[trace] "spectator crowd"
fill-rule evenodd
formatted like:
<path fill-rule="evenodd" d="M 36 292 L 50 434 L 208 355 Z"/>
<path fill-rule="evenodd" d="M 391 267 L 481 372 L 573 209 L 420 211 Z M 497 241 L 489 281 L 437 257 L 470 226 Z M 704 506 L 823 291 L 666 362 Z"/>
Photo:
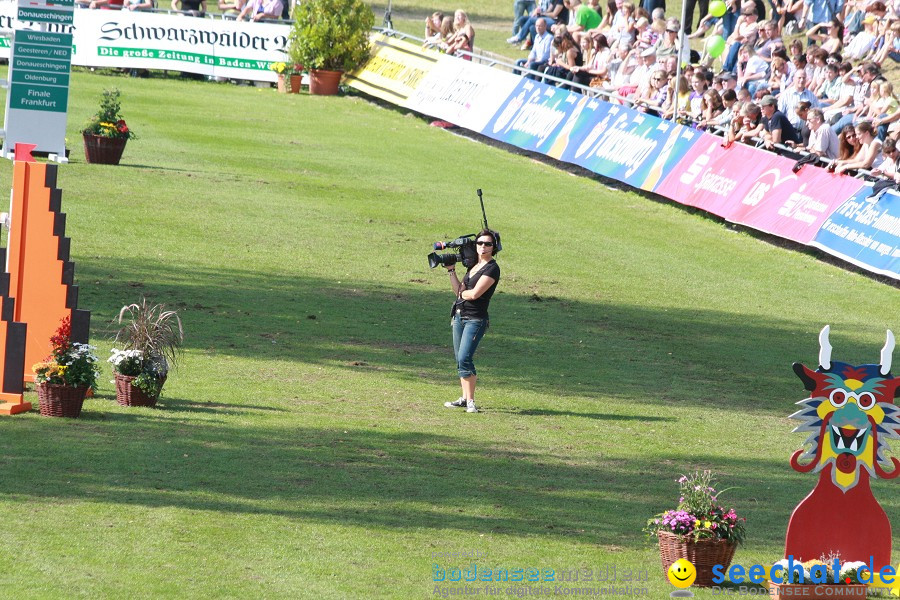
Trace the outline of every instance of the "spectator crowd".
<path fill-rule="evenodd" d="M 799 159 L 798 166 L 819 159 L 836 173 L 865 174 L 900 181 L 897 142 L 900 135 L 900 104 L 884 72 L 900 61 L 900 0 L 725 0 L 725 13 L 718 18 L 709 13 L 709 0 L 686 0 L 686 24 L 666 15 L 665 0 L 641 0 L 640 6 L 626 0 L 578 0 L 514 0 L 512 33 L 507 41 L 529 54 L 516 62 L 525 76 L 568 88 L 574 83 L 599 89 L 606 97 L 645 112 L 723 135 L 728 143 L 739 142 L 763 146 Z M 436 12 L 426 23 L 427 43 L 450 52 L 474 47 L 474 30 L 461 10 L 452 19 Z"/>

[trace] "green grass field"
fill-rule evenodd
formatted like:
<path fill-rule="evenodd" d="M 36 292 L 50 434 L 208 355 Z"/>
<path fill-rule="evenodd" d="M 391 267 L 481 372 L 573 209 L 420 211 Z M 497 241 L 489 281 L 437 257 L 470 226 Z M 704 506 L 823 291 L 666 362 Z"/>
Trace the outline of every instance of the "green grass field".
<path fill-rule="evenodd" d="M 433 598 L 433 565 L 467 567 L 471 561 L 433 558 L 437 552 L 479 551 L 481 567 L 647 570 L 649 598 L 668 595 L 654 544 L 640 532 L 646 518 L 677 503 L 677 476 L 696 468 L 713 468 L 748 526 L 748 541 L 734 560 L 746 565 L 780 559 L 787 518 L 815 478 L 792 472 L 786 459 L 802 440 L 787 417 L 805 394 L 789 367 L 794 360 L 816 363 L 818 329 L 831 323 L 835 360 L 877 362 L 886 326 L 898 331 L 896 289 L 678 208 L 430 127 L 422 119 L 351 97 L 279 96 L 274 90 L 157 78 L 133 79 L 78 72 L 72 76 L 68 140 L 74 152 L 59 177 L 82 307 L 92 311 L 92 339 L 107 357 L 112 319 L 122 305 L 146 297 L 179 309 L 187 335 L 184 362 L 167 382 L 158 410 L 116 406 L 108 368 L 79 420 L 43 419 L 36 412 L 0 420 L 0 547 L 7 565 L 0 576 L 2 598 Z M 474 231 L 481 220 L 474 189 L 483 188 L 490 224 L 503 233 L 502 280 L 491 306 L 492 326 L 478 351 L 480 415 L 469 415 L 442 408 L 458 391 L 447 320 L 452 297 L 445 273 L 426 268 L 430 242 Z M 122 89 L 124 114 L 141 139 L 129 143 L 120 167 L 85 165 L 78 130 L 107 86 Z M 891 519 L 900 516 L 896 482 L 878 482 L 874 490 Z M 12 163 L 2 161 L 0 179 L 9 183 Z"/>

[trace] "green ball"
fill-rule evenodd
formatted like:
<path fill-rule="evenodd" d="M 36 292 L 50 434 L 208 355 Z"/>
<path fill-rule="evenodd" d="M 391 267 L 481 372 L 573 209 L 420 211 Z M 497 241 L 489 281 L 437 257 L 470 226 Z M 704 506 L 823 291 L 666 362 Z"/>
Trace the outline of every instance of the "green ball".
<path fill-rule="evenodd" d="M 719 57 L 724 51 L 726 47 L 726 40 L 721 36 L 716 35 L 709 38 L 706 45 L 707 51 L 710 57 L 715 58 Z"/>
<path fill-rule="evenodd" d="M 726 4 L 721 0 L 713 0 L 709 5 L 709 14 L 715 17 L 721 17 L 725 14 L 726 10 Z"/>

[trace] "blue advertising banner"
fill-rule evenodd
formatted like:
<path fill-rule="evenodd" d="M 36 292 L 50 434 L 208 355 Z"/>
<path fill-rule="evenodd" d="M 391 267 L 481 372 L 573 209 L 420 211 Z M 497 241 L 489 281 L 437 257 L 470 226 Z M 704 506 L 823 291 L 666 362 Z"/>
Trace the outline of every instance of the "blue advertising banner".
<path fill-rule="evenodd" d="M 562 160 L 580 165 L 592 171 L 649 191 L 654 190 L 658 183 L 666 176 L 701 137 L 701 132 L 623 106 L 604 104 L 588 121 L 589 131 L 579 131 L 571 137 L 578 138 L 577 143 L 570 143 L 562 156 Z"/>
<path fill-rule="evenodd" d="M 671 171 L 701 136 L 700 132 L 620 105 L 616 105 L 523 78 L 504 104 L 482 130 L 482 134 L 527 150 L 539 152 L 566 162 L 577 164 L 597 173 L 629 184 L 650 191 Z"/>
<path fill-rule="evenodd" d="M 886 192 L 877 196 L 868 197 L 872 190 L 871 186 L 865 186 L 851 198 L 843 203 L 823 224 L 811 245 L 868 270 L 900 279 L 900 195 L 894 192 Z"/>
<path fill-rule="evenodd" d="M 511 144 L 523 149 L 542 153 L 558 158 L 561 153 L 560 144 L 568 143 L 569 135 L 590 116 L 591 111 L 585 109 L 590 105 L 598 108 L 605 103 L 565 90 L 523 78 L 481 132 L 489 137 Z"/>

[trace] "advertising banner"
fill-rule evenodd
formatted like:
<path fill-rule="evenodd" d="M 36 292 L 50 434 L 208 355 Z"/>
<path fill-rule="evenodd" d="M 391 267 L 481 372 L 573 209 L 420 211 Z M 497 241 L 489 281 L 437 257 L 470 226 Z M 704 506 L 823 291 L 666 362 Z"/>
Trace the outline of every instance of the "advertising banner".
<path fill-rule="evenodd" d="M 760 177 L 773 167 L 773 163 L 781 159 L 776 155 L 737 143 L 728 148 L 722 148 L 723 139 L 703 133 L 689 152 L 675 166 L 672 172 L 655 188 L 655 192 L 683 204 L 697 207 L 716 215 L 730 220 L 740 207 L 741 200 L 752 196 L 751 192 Z"/>
<path fill-rule="evenodd" d="M 798 175 L 791 172 L 794 162 L 784 157 L 770 163 L 772 167 L 757 177 L 751 185 L 748 194 L 740 200 L 740 204 L 732 213 L 729 220 L 800 243 L 807 244 L 812 241 L 824 222 L 845 199 L 851 197 L 863 186 L 863 182 L 855 178 L 834 174 L 818 167 L 806 166 Z"/>
<path fill-rule="evenodd" d="M 576 125 L 590 117 L 590 112 L 580 117 L 591 100 L 579 94 L 540 83 L 529 79 L 521 78 L 505 103 L 481 130 L 484 135 L 516 146 L 522 149 L 539 152 L 557 157 L 568 140 L 570 133 L 577 129 Z M 568 124 L 566 133 L 560 134 L 564 123 Z M 603 103 L 596 100 L 592 103 L 598 107 Z"/>
<path fill-rule="evenodd" d="M 441 55 L 434 51 L 424 49 L 419 46 L 380 34 L 373 34 L 371 38 L 373 53 L 371 58 L 362 68 L 346 75 L 347 82 L 351 86 L 365 93 L 402 106 L 437 62 Z"/>
<path fill-rule="evenodd" d="M 900 280 L 900 195 L 893 191 L 870 197 L 873 188 L 866 185 L 825 220 L 811 245 L 868 270 Z"/>
<path fill-rule="evenodd" d="M 580 165 L 596 173 L 619 180 L 640 189 L 653 190 L 661 179 L 672 170 L 683 155 L 690 150 L 701 135 L 698 131 L 622 106 L 601 102 L 576 127 L 561 156 L 562 160 Z"/>
<path fill-rule="evenodd" d="M 481 131 L 510 95 L 520 81 L 520 77 L 507 72 L 442 54 L 436 63 L 405 102 L 405 107 L 430 116 L 444 120 L 473 131 Z"/>
<path fill-rule="evenodd" d="M 285 60 L 284 49 L 289 31 L 289 25 L 260 22 L 242 22 L 164 14 L 126 11 L 74 9 L 74 25 L 52 23 L 47 26 L 50 33 L 72 34 L 74 50 L 70 61 L 74 65 L 100 67 L 139 68 L 182 71 L 218 77 L 263 81 L 277 81 L 277 74 L 270 69 L 272 63 Z M 0 1 L 0 28 L 6 22 L 10 29 L 37 29 L 37 24 L 16 20 L 16 6 L 14 2 Z M 9 44 L 0 44 L 0 57 L 9 58 Z"/>

